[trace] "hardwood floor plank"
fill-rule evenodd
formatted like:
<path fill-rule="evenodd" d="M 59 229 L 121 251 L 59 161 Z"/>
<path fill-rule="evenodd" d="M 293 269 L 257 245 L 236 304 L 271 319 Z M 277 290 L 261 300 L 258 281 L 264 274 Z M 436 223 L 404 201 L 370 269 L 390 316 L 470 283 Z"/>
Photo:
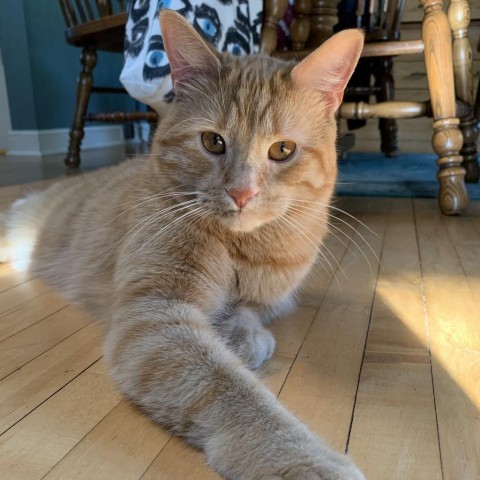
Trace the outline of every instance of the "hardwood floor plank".
<path fill-rule="evenodd" d="M 7 313 L 20 306 L 24 303 L 47 292 L 51 289 L 46 283 L 38 279 L 33 279 L 1 293 L 0 294 L 0 317 Z"/>
<path fill-rule="evenodd" d="M 410 201 L 394 200 L 385 234 L 382 258 L 382 268 L 379 273 L 374 303 L 354 413 L 348 451 L 369 480 L 441 479 L 442 475 L 428 345 L 423 298 L 420 264 L 412 205 Z"/>
<path fill-rule="evenodd" d="M 5 378 L 0 383 L 0 397 L 2 401 L 0 405 L 0 433 L 5 431 L 28 414 L 101 357 L 101 347 L 102 333 L 99 327 L 93 323 L 87 326 Z"/>
<path fill-rule="evenodd" d="M 280 394 L 280 399 L 311 428 L 335 448 L 341 451 L 345 450 L 353 407 L 375 288 L 378 266 L 371 260 L 374 270 L 370 271 L 364 259 L 360 256 L 346 255 L 341 262 L 348 279 L 342 279 L 342 292 L 334 282 L 331 285 Z M 366 230 L 363 235 L 370 244 L 377 255 L 381 253 L 383 231 L 385 227 L 390 200 L 382 199 L 369 202 L 365 221 L 381 238 Z"/>
<path fill-rule="evenodd" d="M 68 306 L 12 336 L 0 343 L 0 380 L 6 376 L 48 350 L 93 321 L 91 317 L 82 311 L 72 306 Z"/>
<path fill-rule="evenodd" d="M 0 342 L 16 334 L 26 328 L 60 311 L 68 306 L 70 303 L 54 291 L 47 291 L 33 298 L 27 300 L 19 304 L 15 307 L 0 315 Z M 22 286 L 20 286 L 12 290 L 16 290 Z M 17 294 L 15 299 L 19 300 Z"/>
<path fill-rule="evenodd" d="M 27 282 L 32 279 L 32 275 L 28 272 L 19 272 L 14 270 L 10 265 L 6 264 L 0 264 L 0 293 Z"/>
<path fill-rule="evenodd" d="M 97 479 L 138 480 L 170 438 L 170 434 L 148 419 L 145 415 L 125 401 L 121 401 L 117 406 L 94 427 L 45 477 L 44 480 L 92 480 Z"/>
<path fill-rule="evenodd" d="M 452 218 L 452 220 L 446 223 L 447 230 L 461 264 L 472 294 L 474 296 L 478 295 L 480 291 L 480 217 L 480 202 L 471 202 L 470 209 L 477 212 L 476 214 L 468 213 L 464 215 Z"/>
<path fill-rule="evenodd" d="M 120 396 L 107 377 L 105 365 L 101 361 L 94 364 L 57 393 L 6 432 L 0 436 L 0 469 L 2 480 L 39 480 L 53 467 L 100 421 L 120 402 Z M 64 479 L 71 478 L 68 474 Z"/>
<path fill-rule="evenodd" d="M 473 295 L 460 259 L 450 237 L 448 224 L 458 225 L 457 218 L 444 217 L 439 213 L 435 201 L 415 200 L 415 210 L 429 329 L 435 394 L 444 480 L 471 479 L 480 478 L 480 457 L 479 453 L 480 439 L 480 306 L 477 295 Z"/>
<path fill-rule="evenodd" d="M 469 219 L 479 236 L 480 234 L 480 201 L 470 201 L 466 215 Z"/>
<path fill-rule="evenodd" d="M 222 479 L 209 467 L 205 463 L 203 455 L 199 452 L 185 445 L 180 439 L 172 437 L 166 446 L 155 460 L 151 466 L 141 478 L 141 480 L 219 480 Z"/>

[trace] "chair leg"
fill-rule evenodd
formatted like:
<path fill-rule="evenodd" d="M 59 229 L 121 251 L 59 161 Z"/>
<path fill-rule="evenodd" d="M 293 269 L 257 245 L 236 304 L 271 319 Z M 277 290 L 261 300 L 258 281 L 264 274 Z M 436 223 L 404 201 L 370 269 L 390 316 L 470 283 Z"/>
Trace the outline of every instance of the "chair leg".
<path fill-rule="evenodd" d="M 474 107 L 473 114 L 474 119 L 478 128 L 480 128 L 480 81 L 478 84 L 477 90 Z"/>
<path fill-rule="evenodd" d="M 467 207 L 468 197 L 464 181 L 465 171 L 461 164 L 463 159 L 459 153 L 464 139 L 459 129 L 459 120 L 456 116 L 452 52 L 451 33 L 447 17 L 443 9 L 442 0 L 423 0 L 424 16 L 422 28 L 422 35 L 425 48 L 425 61 L 434 120 L 433 125 L 434 132 L 432 140 L 433 149 L 439 156 L 437 163 L 439 170 L 437 175 L 440 185 L 438 200 L 441 211 L 445 214 L 450 215 L 459 214 Z"/>
<path fill-rule="evenodd" d="M 64 163 L 71 168 L 77 168 L 80 164 L 80 147 L 84 134 L 84 118 L 87 109 L 93 81 L 93 71 L 95 67 L 97 58 L 95 48 L 89 47 L 85 47 L 82 52 L 81 59 L 81 63 L 83 67 L 77 81 L 77 93 L 75 111 L 72 125 L 69 136 L 69 144 L 67 156 Z"/>
<path fill-rule="evenodd" d="M 375 85 L 381 88 L 380 92 L 376 94 L 377 102 L 390 101 L 394 101 L 394 81 L 392 73 L 393 63 L 390 57 L 385 57 L 381 59 L 375 59 L 373 72 L 375 77 Z M 391 119 L 379 118 L 379 128 L 381 136 L 381 150 L 388 158 L 397 157 L 399 153 L 397 136 L 398 128 L 397 123 L 395 119 Z"/>
<path fill-rule="evenodd" d="M 453 62 L 456 97 L 473 108 L 474 100 L 473 77 L 473 60 L 472 47 L 467 36 L 468 28 L 470 21 L 470 8 L 468 0 L 451 0 L 448 10 L 448 17 L 453 36 Z M 460 128 L 462 132 L 464 141 L 462 149 L 460 153 L 463 157 L 463 162 L 462 164 L 466 171 L 465 182 L 477 183 L 480 178 L 480 171 L 478 161 L 477 142 L 478 132 L 477 123 L 472 112 L 468 117 L 460 119 Z"/>

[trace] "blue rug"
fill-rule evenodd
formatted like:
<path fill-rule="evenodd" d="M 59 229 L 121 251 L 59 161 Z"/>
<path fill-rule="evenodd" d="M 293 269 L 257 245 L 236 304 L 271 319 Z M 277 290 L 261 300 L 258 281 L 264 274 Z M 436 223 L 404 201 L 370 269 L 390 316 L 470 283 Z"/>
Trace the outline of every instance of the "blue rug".
<path fill-rule="evenodd" d="M 395 158 L 387 158 L 381 153 L 349 153 L 346 158 L 339 161 L 339 176 L 336 191 L 339 195 L 401 197 L 413 197 L 436 198 L 438 190 L 436 156 L 432 154 L 404 154 Z M 480 184 L 466 184 L 470 199 L 480 199 Z"/>

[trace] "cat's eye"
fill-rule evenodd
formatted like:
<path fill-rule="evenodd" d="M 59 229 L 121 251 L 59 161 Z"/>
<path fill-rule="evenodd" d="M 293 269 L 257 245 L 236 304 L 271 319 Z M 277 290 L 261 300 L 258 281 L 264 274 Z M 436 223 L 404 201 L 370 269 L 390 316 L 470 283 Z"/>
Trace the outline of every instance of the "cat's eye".
<path fill-rule="evenodd" d="M 270 147 L 268 151 L 268 155 L 270 159 L 279 162 L 288 160 L 294 153 L 296 148 L 296 144 L 294 142 L 285 140 L 286 141 L 281 141 L 273 143 Z"/>
<path fill-rule="evenodd" d="M 223 138 L 218 134 L 214 132 L 203 132 L 201 136 L 202 143 L 206 150 L 213 154 L 225 154 L 225 142 Z"/>

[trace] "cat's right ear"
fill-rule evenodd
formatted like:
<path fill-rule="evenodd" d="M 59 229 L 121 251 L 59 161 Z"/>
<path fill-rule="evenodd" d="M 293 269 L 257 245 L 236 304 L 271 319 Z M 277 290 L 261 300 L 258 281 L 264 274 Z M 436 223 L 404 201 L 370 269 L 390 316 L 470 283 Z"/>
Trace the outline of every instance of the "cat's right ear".
<path fill-rule="evenodd" d="M 292 69 L 291 77 L 295 84 L 302 88 L 317 90 L 321 92 L 329 105 L 333 110 L 337 110 L 343 98 L 344 91 L 351 76 L 357 64 L 362 51 L 365 36 L 361 30 L 352 29 L 342 31 L 334 35 Z"/>
<path fill-rule="evenodd" d="M 201 37 L 183 16 L 172 10 L 162 10 L 159 17 L 164 46 L 169 60 L 171 71 L 172 80 L 175 90 L 178 90 L 182 84 L 188 84 L 191 78 L 199 74 L 205 74 L 211 72 L 218 72 L 220 65 L 220 61 L 211 47 L 207 45 Z"/>

